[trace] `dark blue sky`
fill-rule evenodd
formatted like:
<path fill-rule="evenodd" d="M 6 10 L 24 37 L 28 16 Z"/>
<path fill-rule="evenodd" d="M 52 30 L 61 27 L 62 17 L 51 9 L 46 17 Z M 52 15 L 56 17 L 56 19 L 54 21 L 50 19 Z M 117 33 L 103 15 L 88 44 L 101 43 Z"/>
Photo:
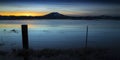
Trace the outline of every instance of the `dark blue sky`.
<path fill-rule="evenodd" d="M 0 15 L 10 15 L 10 14 L 12 15 L 17 14 L 15 15 L 20 15 L 21 12 L 21 15 L 40 15 L 44 14 L 42 15 L 52 12 L 58 12 L 68 15 L 72 15 L 76 16 L 83 15 L 120 15 L 119 10 L 120 12 L 120 0 L 0 0 Z"/>

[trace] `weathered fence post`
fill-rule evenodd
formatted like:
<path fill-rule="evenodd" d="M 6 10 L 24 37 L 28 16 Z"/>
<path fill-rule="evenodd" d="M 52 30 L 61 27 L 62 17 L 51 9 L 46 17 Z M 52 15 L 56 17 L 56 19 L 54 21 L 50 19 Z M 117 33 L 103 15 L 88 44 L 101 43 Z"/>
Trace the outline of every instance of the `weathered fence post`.
<path fill-rule="evenodd" d="M 24 60 L 29 60 L 28 51 L 26 51 L 30 48 L 29 47 L 28 34 L 28 26 L 26 25 L 21 25 L 22 31 L 22 42 L 24 53 L 26 53 L 24 56 Z"/>
<path fill-rule="evenodd" d="M 25 25 L 20 26 L 22 27 L 22 41 L 23 49 L 29 49 L 29 45 L 28 38 L 28 27 L 29 26 Z"/>
<path fill-rule="evenodd" d="M 82 60 L 88 60 L 87 57 L 88 45 L 87 47 L 88 43 L 88 25 L 86 28 L 86 38 L 85 43 L 85 47 L 84 52 L 85 50 L 84 55 L 84 59 Z"/>
<path fill-rule="evenodd" d="M 86 36 L 85 47 L 87 50 L 88 40 L 88 25 L 86 28 Z"/>

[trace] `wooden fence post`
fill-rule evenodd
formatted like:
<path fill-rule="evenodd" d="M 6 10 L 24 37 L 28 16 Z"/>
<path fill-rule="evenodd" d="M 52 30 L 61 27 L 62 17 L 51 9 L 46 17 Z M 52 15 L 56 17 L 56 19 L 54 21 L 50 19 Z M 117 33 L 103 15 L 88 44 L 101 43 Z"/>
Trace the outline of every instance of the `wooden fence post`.
<path fill-rule="evenodd" d="M 22 41 L 23 49 L 29 49 L 29 45 L 28 38 L 28 26 L 26 25 L 21 25 L 22 29 Z"/>
<path fill-rule="evenodd" d="M 84 59 L 82 60 L 88 60 L 87 57 L 87 52 L 88 48 L 87 50 L 88 46 L 87 47 L 88 43 L 88 25 L 86 28 L 86 37 L 85 44 L 84 55 Z"/>
<path fill-rule="evenodd" d="M 88 25 L 86 28 L 86 36 L 85 47 L 87 50 L 88 40 Z"/>

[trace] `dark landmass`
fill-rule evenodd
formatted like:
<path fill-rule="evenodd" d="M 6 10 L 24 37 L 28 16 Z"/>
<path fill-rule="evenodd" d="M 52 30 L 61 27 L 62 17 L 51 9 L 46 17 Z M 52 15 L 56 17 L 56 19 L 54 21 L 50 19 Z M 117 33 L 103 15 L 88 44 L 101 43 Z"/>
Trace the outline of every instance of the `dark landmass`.
<path fill-rule="evenodd" d="M 0 15 L 0 20 L 15 20 L 28 19 L 67 19 L 80 20 L 94 20 L 99 19 L 112 20 L 120 20 L 120 16 L 109 16 L 105 15 L 97 16 L 77 16 L 79 17 L 72 16 L 68 16 L 61 14 L 57 12 L 53 12 L 46 15 L 42 16 L 4 16 Z"/>

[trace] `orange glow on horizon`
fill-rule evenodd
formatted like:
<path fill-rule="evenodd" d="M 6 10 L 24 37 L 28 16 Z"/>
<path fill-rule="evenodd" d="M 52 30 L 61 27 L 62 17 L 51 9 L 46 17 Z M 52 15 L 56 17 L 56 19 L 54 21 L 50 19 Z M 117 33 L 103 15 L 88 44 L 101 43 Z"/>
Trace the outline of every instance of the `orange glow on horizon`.
<path fill-rule="evenodd" d="M 0 12 L 0 15 L 5 16 L 42 16 L 48 14 L 48 12 Z"/>

